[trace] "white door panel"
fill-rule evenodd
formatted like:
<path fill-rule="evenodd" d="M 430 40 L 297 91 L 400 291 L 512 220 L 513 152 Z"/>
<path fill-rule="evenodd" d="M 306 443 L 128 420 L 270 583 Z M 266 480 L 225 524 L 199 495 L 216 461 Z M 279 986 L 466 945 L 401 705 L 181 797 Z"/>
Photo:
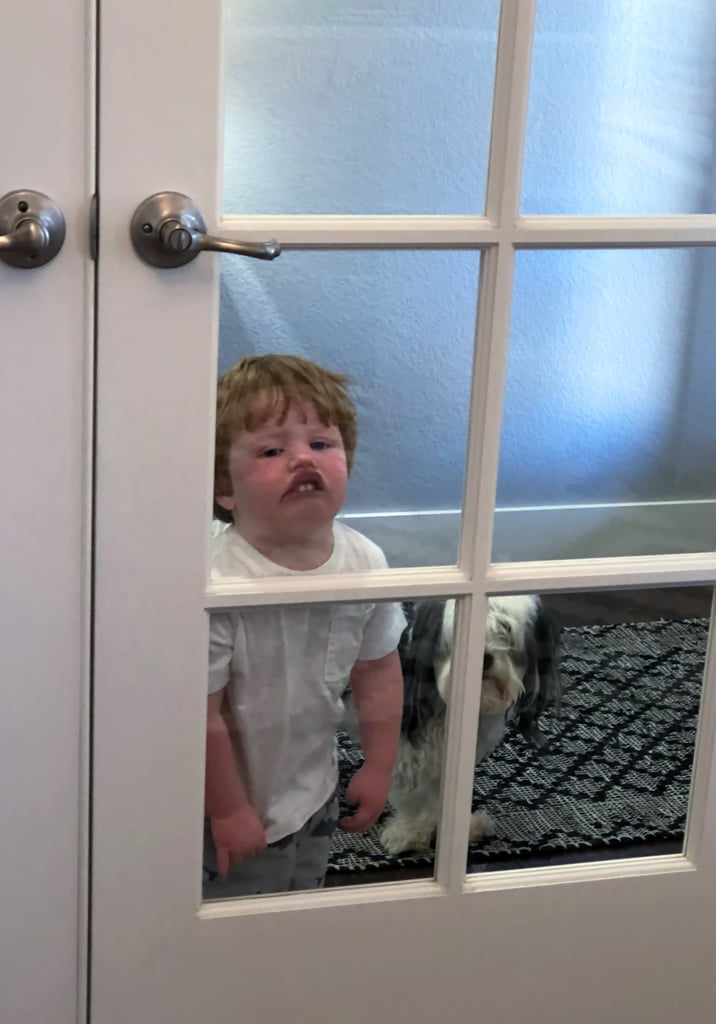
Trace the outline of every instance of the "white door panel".
<path fill-rule="evenodd" d="M 0 650 L 3 708 L 0 718 L 0 768 L 3 841 L 0 845 L 0 896 L 3 936 L 0 964 L 0 1016 L 10 1024 L 36 1024 L 40 1021 L 74 1024 L 78 1011 L 80 952 L 86 909 L 83 880 L 85 814 L 80 810 L 86 764 L 81 743 L 87 711 L 89 631 L 87 627 L 88 543 L 89 396 L 93 266 L 89 258 L 89 214 L 93 187 L 92 118 L 93 18 L 91 6 L 80 0 L 52 6 L 34 2 L 2 5 L 3 57 L 0 67 L 4 140 L 0 157 L 0 194 L 25 188 L 47 193 L 61 208 L 67 225 L 64 246 L 52 262 L 35 270 L 14 269 L 0 262 L 0 396 L 2 507 L 0 518 L 3 593 Z"/>
<path fill-rule="evenodd" d="M 712 780 L 716 654 L 710 651 L 686 851 L 680 855 L 464 875 L 479 692 L 464 667 L 482 659 L 486 595 L 497 592 L 601 590 L 716 581 L 714 554 L 489 565 L 516 246 L 579 247 L 589 229 L 592 245 L 716 244 L 714 220 L 590 222 L 517 222 L 534 3 L 504 0 L 498 51 L 492 143 L 484 217 L 357 216 L 219 215 L 222 166 L 222 4 L 127 0 L 102 5 L 100 110 L 101 257 L 98 338 L 92 1009 L 95 1024 L 132 1020 L 192 1024 L 206 1016 L 277 1024 L 287 1018 L 363 1023 L 368 1015 L 426 1022 L 469 1012 L 506 1024 L 522 1017 L 541 1022 L 671 1022 L 677 1010 L 705 1023 L 716 992 L 707 952 L 715 945 L 716 921 L 708 909 L 716 875 L 716 819 Z M 207 587 L 207 535 L 210 521 L 214 384 L 219 356 L 219 267 L 224 257 L 206 253 L 177 271 L 156 269 L 140 261 L 130 245 L 129 224 L 137 204 L 155 191 L 178 190 L 194 198 L 212 232 L 255 241 L 277 236 L 297 265 L 305 249 L 483 249 L 459 564 L 348 577 L 255 581 Z M 206 609 L 223 605 L 410 598 L 449 594 L 465 598 L 459 618 L 436 878 L 228 903 L 201 903 L 201 840 L 207 627 Z M 237 299 L 241 326 L 241 303 L 261 302 L 275 312 L 258 276 Z M 315 290 L 328 303 L 331 280 L 321 278 Z M 271 350 L 273 335 L 255 342 Z"/>

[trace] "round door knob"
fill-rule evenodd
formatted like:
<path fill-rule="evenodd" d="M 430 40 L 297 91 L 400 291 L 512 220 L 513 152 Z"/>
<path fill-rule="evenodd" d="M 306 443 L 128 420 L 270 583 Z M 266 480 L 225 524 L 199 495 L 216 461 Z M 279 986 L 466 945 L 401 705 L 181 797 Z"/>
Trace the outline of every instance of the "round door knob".
<path fill-rule="evenodd" d="M 61 249 L 65 238 L 65 220 L 59 208 L 48 196 L 34 190 L 17 190 L 4 195 L 0 200 L 0 260 L 13 267 L 24 269 L 33 269 L 51 261 Z"/>

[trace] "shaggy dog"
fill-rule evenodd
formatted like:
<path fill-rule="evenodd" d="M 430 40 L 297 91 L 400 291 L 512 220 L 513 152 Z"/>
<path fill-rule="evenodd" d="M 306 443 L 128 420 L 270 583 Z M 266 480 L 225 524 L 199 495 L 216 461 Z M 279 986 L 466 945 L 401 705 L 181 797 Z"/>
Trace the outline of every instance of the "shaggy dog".
<path fill-rule="evenodd" d="M 381 831 L 381 842 L 390 853 L 430 846 L 435 835 L 439 815 L 444 744 L 454 632 L 455 600 L 429 600 L 416 604 L 399 646 L 405 689 L 400 743 L 389 798 L 394 814 Z M 475 763 L 483 761 L 499 744 L 511 719 L 527 740 L 540 747 L 546 740 L 539 728 L 539 717 L 550 703 L 559 701 L 561 686 L 557 665 L 558 629 L 536 596 L 506 596 L 489 599 Z M 479 809 L 471 817 L 470 838 L 472 842 L 493 831 L 491 818 Z"/>

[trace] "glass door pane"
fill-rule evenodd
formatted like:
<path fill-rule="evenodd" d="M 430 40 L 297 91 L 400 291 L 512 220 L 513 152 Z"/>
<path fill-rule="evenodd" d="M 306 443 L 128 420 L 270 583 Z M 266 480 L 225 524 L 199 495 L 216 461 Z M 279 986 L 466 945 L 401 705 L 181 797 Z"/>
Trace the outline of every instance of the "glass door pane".
<path fill-rule="evenodd" d="M 642 215 L 708 213 L 716 212 L 713 125 L 716 96 L 716 6 L 709 0 L 608 0 L 598 3 L 575 3 L 571 0 L 538 0 L 521 208 L 526 214 Z"/>
<path fill-rule="evenodd" d="M 473 797 L 474 814 L 489 818 L 489 833 L 470 842 L 468 872 L 682 853 L 684 845 L 697 731 L 700 716 L 713 589 L 709 588 L 674 588 L 544 595 L 540 612 L 549 618 L 557 644 L 527 625 L 527 648 L 537 640 L 540 664 L 526 664 L 516 643 L 507 663 L 500 665 L 501 630 L 507 625 L 520 624 L 519 599 L 494 599 L 487 635 L 480 732 L 485 738 L 475 769 Z M 515 674 L 524 687 L 508 714 L 493 705 L 502 680 L 508 688 Z"/>
<path fill-rule="evenodd" d="M 713 383 L 716 379 L 716 347 L 712 344 L 713 291 L 710 287 L 716 256 L 712 248 L 525 251 L 517 252 L 492 555 L 496 562 L 709 551 L 716 548 L 716 478 L 713 471 L 716 448 L 716 409 L 713 402 Z"/>
<path fill-rule="evenodd" d="M 484 207 L 499 7 L 499 0 L 483 0 L 478 4 L 456 4 L 447 0 L 408 0 L 396 6 L 358 0 L 337 4 L 283 0 L 269 4 L 260 0 L 226 0 L 225 7 L 224 123 L 224 211 L 231 214 L 479 214 Z"/>
<path fill-rule="evenodd" d="M 391 567 L 449 565 L 457 562 L 464 481 L 480 258 L 479 253 L 460 251 L 362 251 L 288 252 L 272 263 L 234 260 L 222 264 L 219 369 L 221 373 L 244 356 L 275 353 L 300 355 L 348 376 L 358 413 L 358 445 L 341 519 L 382 546 Z"/>

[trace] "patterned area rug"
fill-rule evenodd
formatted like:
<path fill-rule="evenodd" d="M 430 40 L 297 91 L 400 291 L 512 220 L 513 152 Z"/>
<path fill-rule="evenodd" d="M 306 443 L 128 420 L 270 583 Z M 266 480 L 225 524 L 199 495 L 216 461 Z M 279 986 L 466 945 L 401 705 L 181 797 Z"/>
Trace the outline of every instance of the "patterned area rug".
<path fill-rule="evenodd" d="M 706 618 L 563 629 L 561 667 L 564 689 L 561 713 L 545 717 L 543 728 L 550 742 L 538 751 L 513 730 L 475 773 L 473 807 L 485 808 L 495 820 L 495 835 L 469 848 L 469 866 L 477 870 L 485 864 L 580 851 L 596 851 L 683 838 L 708 633 Z M 380 823 L 362 836 L 337 832 L 328 873 L 393 869 L 433 864 L 433 851 L 410 851 L 395 857 L 386 853 L 379 842 Z M 339 736 L 341 792 L 362 758 L 344 733 Z"/>

